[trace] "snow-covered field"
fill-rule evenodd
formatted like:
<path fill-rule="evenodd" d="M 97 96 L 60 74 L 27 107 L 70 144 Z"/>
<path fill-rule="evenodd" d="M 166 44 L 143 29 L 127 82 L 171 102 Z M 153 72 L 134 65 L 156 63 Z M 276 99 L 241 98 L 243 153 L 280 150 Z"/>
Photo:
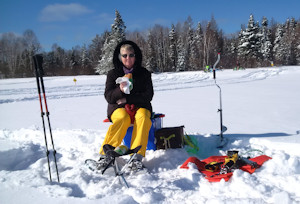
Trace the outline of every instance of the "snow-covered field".
<path fill-rule="evenodd" d="M 164 127 L 185 125 L 185 133 L 196 137 L 200 148 L 197 155 L 200 160 L 212 155 L 224 155 L 227 150 L 239 150 L 240 154 L 254 156 L 262 152 L 272 158 L 252 175 L 237 169 L 229 182 L 210 183 L 195 169 L 179 169 L 180 165 L 190 156 L 184 149 L 178 149 L 147 151 L 144 163 L 151 173 L 127 178 L 130 188 L 126 188 L 118 182 L 110 188 L 112 176 L 99 175 L 87 170 L 83 164 L 86 158 L 98 159 L 98 152 L 109 124 L 101 122 L 106 116 L 106 102 L 103 96 L 106 76 L 78 76 L 76 86 L 72 77 L 45 77 L 45 84 L 55 147 L 57 151 L 58 167 L 61 183 L 49 182 L 44 138 L 35 78 L 0 80 L 0 203 L 6 204 L 17 203 L 144 203 L 300 203 L 300 101 L 300 66 L 251 69 L 237 71 L 227 70 L 217 72 L 217 82 L 222 89 L 223 113 L 223 123 L 229 128 L 225 135 L 229 140 L 228 146 L 221 150 L 215 148 L 216 135 L 219 131 L 219 89 L 215 86 L 212 73 L 196 72 L 152 74 L 155 92 L 153 102 L 154 112 L 167 114 L 163 122 Z M 56 181 L 55 169 L 52 161 L 52 178 Z M 52 144 L 48 141 L 50 149 Z"/>

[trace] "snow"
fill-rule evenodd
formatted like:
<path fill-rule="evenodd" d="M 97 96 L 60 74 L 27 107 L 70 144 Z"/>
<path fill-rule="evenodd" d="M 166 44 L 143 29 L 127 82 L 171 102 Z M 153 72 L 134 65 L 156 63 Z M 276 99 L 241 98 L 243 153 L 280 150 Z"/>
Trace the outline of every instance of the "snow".
<path fill-rule="evenodd" d="M 109 175 L 104 176 L 89 171 L 83 164 L 85 159 L 90 158 L 97 159 L 100 146 L 104 138 L 109 124 L 101 122 L 106 116 L 106 102 L 103 96 L 106 76 L 76 76 L 77 81 L 76 86 L 73 80 L 74 76 L 66 77 L 45 77 L 45 84 L 51 123 L 61 183 L 56 182 L 56 176 L 51 141 L 48 139 L 53 182 L 49 182 L 45 145 L 35 78 L 21 79 L 0 79 L 0 191 L 1 203 L 171 203 L 300 203 L 300 122 L 299 118 L 300 108 L 299 104 L 300 96 L 300 66 L 290 67 L 280 67 L 249 69 L 238 71 L 226 70 L 217 72 L 217 82 L 222 89 L 223 123 L 228 129 L 224 136 L 229 139 L 229 144 L 220 150 L 214 147 L 218 139 L 214 135 L 219 133 L 219 90 L 216 86 L 211 73 L 197 72 L 164 73 L 152 75 L 155 92 L 153 100 L 154 112 L 167 114 L 162 123 L 164 127 L 184 125 L 186 133 L 196 138 L 200 149 L 196 156 L 201 160 L 213 155 L 225 155 L 227 150 L 239 150 L 242 155 L 256 156 L 262 152 L 272 158 L 253 174 L 249 174 L 240 170 L 235 171 L 229 182 L 209 183 L 193 166 L 188 170 L 178 168 L 190 156 L 185 149 L 176 149 L 148 151 L 143 161 L 151 173 L 127 177 L 130 189 L 118 182 L 110 188 L 113 176 Z"/>

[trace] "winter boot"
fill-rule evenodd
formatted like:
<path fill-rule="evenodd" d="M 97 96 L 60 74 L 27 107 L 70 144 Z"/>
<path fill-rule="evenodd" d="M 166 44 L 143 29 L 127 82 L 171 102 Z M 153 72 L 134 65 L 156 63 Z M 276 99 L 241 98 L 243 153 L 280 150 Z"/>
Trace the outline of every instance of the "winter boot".
<path fill-rule="evenodd" d="M 111 165 L 108 167 L 112 166 L 112 158 L 108 156 L 104 155 L 101 155 L 97 163 L 97 170 L 102 170 L 109 165 Z"/>
<path fill-rule="evenodd" d="M 135 159 L 132 160 L 128 166 L 128 169 L 132 172 L 138 172 L 142 171 L 146 169 L 142 162 L 142 160 L 143 156 L 138 154 L 137 154 Z"/>

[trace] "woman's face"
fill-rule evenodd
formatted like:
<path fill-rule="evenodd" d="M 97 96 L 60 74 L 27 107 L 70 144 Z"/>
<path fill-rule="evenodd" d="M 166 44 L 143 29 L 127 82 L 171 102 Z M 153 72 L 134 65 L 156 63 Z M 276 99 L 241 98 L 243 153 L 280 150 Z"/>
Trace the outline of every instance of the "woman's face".
<path fill-rule="evenodd" d="M 133 66 L 135 62 L 135 56 L 134 52 L 131 51 L 124 48 L 121 48 L 120 50 L 121 60 L 123 64 L 126 68 L 131 69 Z"/>

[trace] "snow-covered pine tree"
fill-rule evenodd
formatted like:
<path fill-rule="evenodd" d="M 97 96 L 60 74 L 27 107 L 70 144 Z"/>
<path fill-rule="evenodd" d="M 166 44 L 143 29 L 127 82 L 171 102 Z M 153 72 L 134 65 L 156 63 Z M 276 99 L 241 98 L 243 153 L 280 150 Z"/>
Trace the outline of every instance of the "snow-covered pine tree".
<path fill-rule="evenodd" d="M 290 38 L 292 37 L 291 34 L 290 29 L 291 27 L 290 23 L 290 19 L 288 18 L 284 26 L 284 31 L 282 40 L 280 45 L 282 53 L 282 57 L 281 59 L 284 65 L 290 64 L 289 63 L 289 59 L 291 48 Z"/>
<path fill-rule="evenodd" d="M 196 63 L 196 67 L 199 68 L 197 67 L 201 68 L 200 67 L 204 68 L 206 66 L 202 63 L 204 63 L 203 56 L 203 33 L 202 26 L 200 22 L 198 22 L 198 23 L 195 35 L 195 39 L 196 53 L 196 59 L 197 57 Z"/>
<path fill-rule="evenodd" d="M 260 50 L 261 44 L 260 43 L 259 28 L 258 23 L 255 23 L 253 15 L 250 15 L 250 16 L 246 30 L 241 30 L 239 36 L 238 55 L 239 61 L 243 62 L 246 66 L 252 67 L 257 66 L 257 61 L 259 60 Z"/>
<path fill-rule="evenodd" d="M 295 30 L 296 34 L 295 35 L 295 50 L 296 62 L 299 66 L 300 62 L 300 23 L 298 20 Z"/>
<path fill-rule="evenodd" d="M 185 46 L 184 50 L 185 54 L 184 60 L 185 58 L 185 71 L 190 70 L 192 70 L 194 66 L 193 63 L 195 60 L 195 47 L 194 36 L 193 21 L 191 17 L 192 16 L 188 16 L 180 30 L 177 30 L 177 31 L 182 38 L 181 40 L 183 44 L 184 47 Z"/>
<path fill-rule="evenodd" d="M 293 20 L 287 19 L 285 25 L 281 28 L 283 29 L 282 36 L 282 37 L 279 42 L 278 41 L 274 47 L 276 48 L 274 55 L 277 62 L 277 63 L 285 65 L 289 65 L 294 64 L 296 63 L 295 48 L 295 27 L 296 29 L 295 21 Z"/>
<path fill-rule="evenodd" d="M 111 31 L 105 40 L 102 51 L 102 57 L 98 65 L 95 69 L 96 73 L 101 74 L 106 74 L 109 70 L 113 68 L 112 60 L 113 58 L 113 53 L 116 46 L 125 39 L 125 31 L 126 27 L 121 17 L 120 13 L 116 10 L 115 13 L 116 17 L 111 27 Z"/>
<path fill-rule="evenodd" d="M 289 27 L 289 35 L 290 53 L 288 63 L 288 65 L 296 65 L 297 63 L 296 57 L 297 53 L 297 42 L 298 44 L 300 40 L 296 38 L 296 31 L 297 21 L 296 23 L 295 18 L 291 18 L 290 24 Z"/>
<path fill-rule="evenodd" d="M 176 71 L 185 71 L 186 67 L 186 46 L 184 46 L 183 40 L 182 38 L 184 37 L 180 36 L 177 41 L 177 60 Z"/>
<path fill-rule="evenodd" d="M 197 66 L 197 58 L 196 47 L 196 43 L 194 35 L 194 31 L 190 26 L 188 30 L 187 43 L 187 48 L 186 57 L 188 60 L 187 59 L 187 64 L 188 70 L 196 70 Z"/>
<path fill-rule="evenodd" d="M 283 55 L 282 49 L 282 45 L 281 47 L 282 43 L 283 33 L 283 26 L 281 24 L 277 24 L 276 27 L 275 39 L 273 43 L 273 52 L 274 60 L 276 64 L 281 64 L 282 58 L 282 53 Z"/>
<path fill-rule="evenodd" d="M 266 17 L 263 17 L 263 19 L 261 25 L 261 38 L 260 36 L 261 43 L 261 47 L 260 51 L 262 55 L 262 61 L 267 63 L 263 63 L 266 65 L 270 65 L 271 64 L 266 62 L 272 62 L 272 52 L 271 54 L 272 48 L 272 44 L 270 40 L 270 35 L 271 35 L 270 31 L 268 27 L 268 21 Z"/>
<path fill-rule="evenodd" d="M 84 69 L 88 67 L 91 62 L 91 61 L 88 56 L 87 51 L 86 45 L 83 45 L 82 49 L 81 47 L 81 67 Z"/>
<path fill-rule="evenodd" d="M 169 40 L 170 44 L 169 49 L 169 57 L 171 64 L 171 69 L 172 71 L 176 71 L 177 61 L 177 48 L 176 44 L 177 42 L 177 38 L 175 30 L 175 27 L 173 23 L 172 26 L 172 27 L 169 33 Z"/>
<path fill-rule="evenodd" d="M 155 47 L 154 37 L 151 31 L 151 29 L 148 34 L 147 42 L 148 48 L 147 46 L 146 59 L 146 67 L 149 71 L 156 72 L 158 71 L 156 58 L 155 55 Z"/>

